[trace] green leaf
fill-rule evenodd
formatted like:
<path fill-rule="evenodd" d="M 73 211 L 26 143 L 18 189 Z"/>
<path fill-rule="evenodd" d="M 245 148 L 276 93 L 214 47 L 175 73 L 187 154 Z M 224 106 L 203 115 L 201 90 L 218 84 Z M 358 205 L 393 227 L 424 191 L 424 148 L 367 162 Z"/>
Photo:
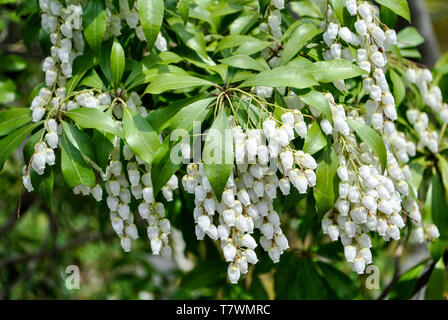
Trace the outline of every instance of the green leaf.
<path fill-rule="evenodd" d="M 221 108 L 207 135 L 204 146 L 203 153 L 203 159 L 205 171 L 216 197 L 220 201 L 226 184 L 233 169 L 233 160 L 234 158 L 233 143 L 229 122 L 226 114 L 224 108 Z"/>
<path fill-rule="evenodd" d="M 368 126 L 358 121 L 351 119 L 347 119 L 347 122 L 349 125 L 368 146 L 375 152 L 379 159 L 381 164 L 382 171 L 384 172 L 387 162 L 387 152 L 385 147 L 384 142 L 380 136 L 375 130 Z"/>
<path fill-rule="evenodd" d="M 124 138 L 132 151 L 148 164 L 151 164 L 155 153 L 160 146 L 160 141 L 156 131 L 151 126 L 147 120 L 134 112 L 132 109 L 124 107 L 123 110 L 123 120 Z"/>
<path fill-rule="evenodd" d="M 323 278 L 327 284 L 337 296 L 340 299 L 354 299 L 359 293 L 359 288 L 355 281 L 332 265 L 327 263 L 319 262 L 318 265 L 324 276 Z"/>
<path fill-rule="evenodd" d="M 30 169 L 30 176 L 32 185 L 34 189 L 39 195 L 46 203 L 49 209 L 54 213 L 54 209 L 52 196 L 54 184 L 54 176 L 52 167 L 47 167 L 43 175 L 38 175 L 34 170 Z"/>
<path fill-rule="evenodd" d="M 320 215 L 322 215 L 329 211 L 333 207 L 336 200 L 336 187 L 335 180 L 337 169 L 339 165 L 336 153 L 334 151 L 332 146 L 327 145 L 318 161 L 318 165 L 316 171 L 316 185 L 313 190 L 314 197 L 316 201 L 317 210 Z"/>
<path fill-rule="evenodd" d="M 412 27 L 407 27 L 397 33 L 397 46 L 400 48 L 404 48 L 415 47 L 423 43 L 424 42 L 424 38 L 420 35 L 416 28 Z"/>
<path fill-rule="evenodd" d="M 84 77 L 80 84 L 81 85 L 91 88 L 96 88 L 102 91 L 107 91 L 107 88 L 98 74 L 93 68 L 89 73 L 89 74 Z"/>
<path fill-rule="evenodd" d="M 113 149 L 113 145 L 108 138 L 107 135 L 99 131 L 95 130 L 93 134 L 93 143 L 95 147 L 96 158 L 97 158 L 99 166 L 104 170 L 106 170 L 106 168 L 109 162 L 109 158 L 111 153 Z"/>
<path fill-rule="evenodd" d="M 123 75 L 124 70 L 125 66 L 125 57 L 123 48 L 117 40 L 116 39 L 113 43 L 110 57 L 110 61 L 111 79 L 113 84 L 116 89 Z"/>
<path fill-rule="evenodd" d="M 297 287 L 302 288 L 300 291 L 300 298 L 306 300 L 327 299 L 327 291 L 323 282 L 323 278 L 319 274 L 316 268 L 316 264 L 308 259 L 303 259 L 300 264 L 298 269 L 297 280 Z"/>
<path fill-rule="evenodd" d="M 185 44 L 189 48 L 193 50 L 204 62 L 210 65 L 216 65 L 211 58 L 207 55 L 206 44 L 205 38 L 203 33 L 198 31 L 190 24 L 184 25 L 182 20 L 178 17 L 172 17 L 167 20 L 169 24 L 173 30 Z"/>
<path fill-rule="evenodd" d="M 61 122 L 63 129 L 64 133 L 72 145 L 85 156 L 92 161 L 95 162 L 96 158 L 93 144 L 89 136 L 83 132 L 79 130 L 70 124 L 62 120 Z"/>
<path fill-rule="evenodd" d="M 411 298 L 413 293 L 414 288 L 421 273 L 424 268 L 424 264 L 420 264 L 412 268 L 403 274 L 394 286 L 390 294 L 390 300 L 407 300 Z"/>
<path fill-rule="evenodd" d="M 441 239 L 448 239 L 448 207 L 446 198 L 446 194 L 443 189 L 439 176 L 437 174 L 433 174 L 431 184 L 432 193 L 431 200 L 431 213 L 433 222 L 436 224 L 439 230 Z"/>
<path fill-rule="evenodd" d="M 168 73 L 164 74 L 161 74 L 154 77 L 151 82 L 146 89 L 144 93 L 159 94 L 169 90 L 179 89 L 183 89 L 198 86 L 214 86 L 214 83 L 204 79 L 187 75 L 175 74 Z"/>
<path fill-rule="evenodd" d="M 401 77 L 395 71 L 391 69 L 390 72 L 391 81 L 392 81 L 394 97 L 395 97 L 396 106 L 398 106 L 402 103 L 404 99 L 406 94 L 406 90 Z"/>
<path fill-rule="evenodd" d="M 92 187 L 95 185 L 95 175 L 91 167 L 87 163 L 84 159 L 82 155 L 71 143 L 67 137 L 64 132 L 61 139 L 61 169 L 65 180 L 69 186 L 72 190 L 75 186 L 82 184 Z"/>
<path fill-rule="evenodd" d="M 360 76 L 367 72 L 354 64 L 346 60 L 342 59 L 334 59 L 336 60 L 320 61 L 311 64 L 307 67 L 307 71 L 311 73 L 319 82 L 327 83 L 342 79 L 346 79 L 355 77 Z"/>
<path fill-rule="evenodd" d="M 23 58 L 20 56 L 13 54 L 8 54 L 10 55 L 3 56 L 1 57 L 0 62 L 0 71 L 3 72 L 18 72 L 24 70 L 28 65 L 27 61 Z"/>
<path fill-rule="evenodd" d="M 220 60 L 220 62 L 232 67 L 243 69 L 254 70 L 262 72 L 267 70 L 267 68 L 264 64 L 257 60 L 247 55 L 243 55 L 239 54 L 241 55 L 233 55 L 227 58 L 223 59 Z"/>
<path fill-rule="evenodd" d="M 220 41 L 215 51 L 220 51 L 226 49 L 236 47 L 240 47 L 236 50 L 235 54 L 251 55 L 262 50 L 270 45 L 270 43 L 265 41 L 260 40 L 251 36 L 235 34 L 224 37 L 221 41 Z"/>
<path fill-rule="evenodd" d="M 94 52 L 97 53 L 99 49 L 104 38 L 107 22 L 105 0 L 89 0 L 85 9 L 82 15 L 82 22 L 84 31 L 84 35 L 87 42 Z"/>
<path fill-rule="evenodd" d="M 2 139 L 0 141 L 0 151 L 1 149 L 0 158 L 0 171 L 2 170 L 5 162 L 10 156 L 13 152 L 17 150 L 23 141 L 34 129 L 43 124 L 43 120 L 39 122 L 29 124 L 14 131 Z"/>
<path fill-rule="evenodd" d="M 100 131 L 111 133 L 119 137 L 123 137 L 122 131 L 118 127 L 112 117 L 108 114 L 97 109 L 93 108 L 77 108 L 71 110 L 65 114 L 67 116 L 71 119 L 78 125 L 83 128 L 89 128 L 96 129 Z"/>
<path fill-rule="evenodd" d="M 425 300 L 446 300 L 446 293 L 448 289 L 448 278 L 444 263 L 443 258 L 440 258 L 437 262 L 432 272 L 426 287 L 425 294 Z"/>
<path fill-rule="evenodd" d="M 0 136 L 6 135 L 11 132 L 27 123 L 31 122 L 32 119 L 30 110 L 25 108 L 12 108 L 0 112 Z"/>
<path fill-rule="evenodd" d="M 177 5 L 177 9 L 181 16 L 184 23 L 185 24 L 187 23 L 189 15 L 189 10 L 190 0 L 179 0 Z"/>
<path fill-rule="evenodd" d="M 307 88 L 318 84 L 315 79 L 309 71 L 305 70 L 300 70 L 289 65 L 285 65 L 271 70 L 261 72 L 258 74 L 248 79 L 241 84 L 240 87 L 262 86 L 279 87 L 290 87 L 300 89 Z"/>
<path fill-rule="evenodd" d="M 171 156 L 171 151 L 177 147 L 170 147 L 170 137 L 167 137 L 164 142 L 157 151 L 154 157 L 152 166 L 151 170 L 152 174 L 151 174 L 153 189 L 154 196 L 156 196 L 163 186 L 167 183 L 171 176 L 177 172 L 182 165 L 182 162 L 176 163 L 173 162 Z"/>
<path fill-rule="evenodd" d="M 73 73 L 71 78 L 67 81 L 66 88 L 66 96 L 70 95 L 84 76 L 86 72 L 94 66 L 94 58 L 91 54 L 87 53 L 80 56 L 76 57 L 73 63 Z"/>
<path fill-rule="evenodd" d="M 331 5 L 333 9 L 336 14 L 337 18 L 340 22 L 343 26 L 344 24 L 344 16 L 343 11 L 345 7 L 345 0 L 330 0 Z"/>
<path fill-rule="evenodd" d="M 170 122 L 177 112 L 195 102 L 204 99 L 205 96 L 194 96 L 196 97 L 187 98 L 179 100 L 173 101 L 169 106 L 162 108 L 157 109 L 151 112 L 146 118 L 152 127 L 158 132 L 169 126 Z"/>
<path fill-rule="evenodd" d="M 0 105 L 5 104 L 7 104 L 13 102 L 17 97 L 17 89 L 16 85 L 12 79 L 4 79 L 0 78 Z"/>
<path fill-rule="evenodd" d="M 307 105 L 311 106 L 318 110 L 327 117 L 327 118 L 330 122 L 334 121 L 332 119 L 332 114 L 331 109 L 329 103 L 327 99 L 323 94 L 319 92 L 314 90 L 311 90 L 307 92 L 308 93 L 298 95 L 300 99 L 301 100 Z"/>
<path fill-rule="evenodd" d="M 208 112 L 208 107 L 213 101 L 217 99 L 214 97 L 210 97 L 192 103 L 184 107 L 178 112 L 173 117 L 169 125 L 171 131 L 178 129 L 182 129 L 188 132 L 193 129 L 195 122 L 202 122 Z"/>
<path fill-rule="evenodd" d="M 312 125 L 310 129 L 309 129 L 305 138 L 303 149 L 303 151 L 312 155 L 313 154 L 317 152 L 323 148 L 327 145 L 327 141 L 320 128 L 320 127 L 316 120 Z"/>
<path fill-rule="evenodd" d="M 322 32 L 320 28 L 316 27 L 313 23 L 307 23 L 298 27 L 293 33 L 290 38 L 286 43 L 283 50 L 282 54 L 280 58 L 280 65 L 284 65 L 290 61 L 303 47 L 306 43 L 314 37 Z"/>
<path fill-rule="evenodd" d="M 439 171 L 440 171 L 443 184 L 445 191 L 445 195 L 447 200 L 448 198 L 448 162 L 445 158 L 444 156 L 439 153 L 438 152 L 437 157 L 438 161 L 437 164 Z"/>
<path fill-rule="evenodd" d="M 237 18 L 231 23 L 229 28 L 230 34 L 246 34 L 250 29 L 257 21 L 259 15 L 255 12 L 242 12 L 240 16 Z"/>
<path fill-rule="evenodd" d="M 164 0 L 137 0 L 138 5 L 139 9 L 139 18 L 141 22 L 142 26 L 149 49 L 152 48 L 156 40 L 161 27 L 163 21 L 164 11 Z"/>
<path fill-rule="evenodd" d="M 411 22 L 411 17 L 407 1 L 405 0 L 376 0 L 377 3 L 382 5 L 388 8 L 395 13 L 400 16 L 404 18 L 409 22 Z"/>

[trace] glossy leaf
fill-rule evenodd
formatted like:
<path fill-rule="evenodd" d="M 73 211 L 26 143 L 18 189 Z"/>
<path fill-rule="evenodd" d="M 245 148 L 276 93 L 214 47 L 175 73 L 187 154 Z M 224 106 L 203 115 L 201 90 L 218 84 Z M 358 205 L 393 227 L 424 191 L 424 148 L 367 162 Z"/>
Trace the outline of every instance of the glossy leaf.
<path fill-rule="evenodd" d="M 314 90 L 311 90 L 306 93 L 302 94 L 299 94 L 299 98 L 307 105 L 311 106 L 319 111 L 326 116 L 326 117 L 330 122 L 334 121 L 332 119 L 332 114 L 330 106 L 328 100 L 323 94 L 319 92 Z"/>
<path fill-rule="evenodd" d="M 189 10 L 190 0 L 179 0 L 177 5 L 177 9 L 179 12 L 181 16 L 184 23 L 185 24 L 187 23 L 189 16 Z"/>
<path fill-rule="evenodd" d="M 151 177 L 152 179 L 154 196 L 156 196 L 161 189 L 175 173 L 179 170 L 182 165 L 182 162 L 176 163 L 172 161 L 171 154 L 171 150 L 176 149 L 176 146 L 170 146 L 170 137 L 167 137 L 164 142 L 157 151 L 154 157 L 152 166 L 151 171 L 152 172 Z"/>
<path fill-rule="evenodd" d="M 288 65 L 287 65 L 270 70 L 261 72 L 248 79 L 241 84 L 240 87 L 265 86 L 276 87 L 290 87 L 299 89 L 308 88 L 318 84 L 317 82 L 310 72 L 303 70 L 299 70 Z"/>
<path fill-rule="evenodd" d="M 30 176 L 32 185 L 34 189 L 45 202 L 50 210 L 54 212 L 53 200 L 52 197 L 54 184 L 54 180 L 53 167 L 49 166 L 45 169 L 44 175 L 38 175 L 34 170 L 30 169 Z"/>
<path fill-rule="evenodd" d="M 233 140 L 227 116 L 223 107 L 221 108 L 207 135 L 204 146 L 203 155 L 204 168 L 215 195 L 220 202 L 226 184 L 233 169 L 234 150 L 233 149 Z"/>
<path fill-rule="evenodd" d="M 125 64 L 125 60 L 124 51 L 122 47 L 119 42 L 115 40 L 112 46 L 112 48 L 110 58 L 111 81 L 112 81 L 114 87 L 116 88 L 121 80 L 122 77 L 124 72 Z"/>
<path fill-rule="evenodd" d="M 376 0 L 377 3 L 387 7 L 388 8 L 396 14 L 404 18 L 409 22 L 411 22 L 411 17 L 407 0 Z"/>
<path fill-rule="evenodd" d="M 431 214 L 433 222 L 436 224 L 439 230 L 441 239 L 448 239 L 448 206 L 445 193 L 439 177 L 439 176 L 435 174 L 432 176 L 431 187 L 432 191 L 431 202 Z"/>
<path fill-rule="evenodd" d="M 96 158 L 93 144 L 89 136 L 85 133 L 79 130 L 75 127 L 65 121 L 61 121 L 64 133 L 72 145 L 85 156 L 89 159 L 95 162 Z"/>
<path fill-rule="evenodd" d="M 84 76 L 88 70 L 94 66 L 94 57 L 90 54 L 87 53 L 80 56 L 76 57 L 73 63 L 73 68 L 72 77 L 67 81 L 66 88 L 66 96 L 70 95 Z"/>
<path fill-rule="evenodd" d="M 5 162 L 10 156 L 20 145 L 27 136 L 36 128 L 43 124 L 43 120 L 39 122 L 30 124 L 14 131 L 2 139 L 0 141 L 0 170 L 2 170 Z"/>
<path fill-rule="evenodd" d="M 206 96 L 197 96 L 195 97 L 182 99 L 180 100 L 176 100 L 166 107 L 160 108 L 153 111 L 146 117 L 152 127 L 158 132 L 159 132 L 169 125 L 174 116 L 181 110 L 199 100 L 203 99 Z"/>
<path fill-rule="evenodd" d="M 95 130 L 93 134 L 93 142 L 97 160 L 98 160 L 98 165 L 104 170 L 106 170 L 106 168 L 109 162 L 110 155 L 113 149 L 113 145 L 111 141 L 108 139 L 107 134 L 105 134 L 99 131 Z"/>
<path fill-rule="evenodd" d="M 310 64 L 307 70 L 312 76 L 320 82 L 327 83 L 342 79 L 346 79 L 355 77 L 360 76 L 367 72 L 356 65 L 346 60 L 342 59 L 334 59 L 336 60 L 320 61 Z"/>
<path fill-rule="evenodd" d="M 402 103 L 405 97 L 406 93 L 406 89 L 403 82 L 402 78 L 393 70 L 390 70 L 390 75 L 393 87 L 393 92 L 396 104 L 398 106 Z"/>
<path fill-rule="evenodd" d="M 398 43 L 397 41 L 397 46 L 400 48 L 404 48 L 415 47 L 423 43 L 424 42 L 424 38 L 420 35 L 417 29 L 413 27 L 407 27 L 398 32 L 397 37 Z"/>
<path fill-rule="evenodd" d="M 105 0 L 89 0 L 85 9 L 82 16 L 82 20 L 85 38 L 87 42 L 94 52 L 98 52 L 99 49 L 104 38 L 107 23 L 106 12 Z"/>
<path fill-rule="evenodd" d="M 11 132 L 27 123 L 31 122 L 32 119 L 30 110 L 26 108 L 11 108 L 0 112 L 0 136 L 6 135 Z"/>
<path fill-rule="evenodd" d="M 267 66 L 266 66 L 262 63 L 247 55 L 243 55 L 239 54 L 241 55 L 233 55 L 227 58 L 223 59 L 220 60 L 220 62 L 233 67 L 243 69 L 254 70 L 262 72 L 267 70 Z"/>
<path fill-rule="evenodd" d="M 336 153 L 333 149 L 333 147 L 328 145 L 324 150 L 321 156 L 318 161 L 318 165 L 316 171 L 316 185 L 313 189 L 313 192 L 316 203 L 318 213 L 322 216 L 332 208 L 333 208 L 336 198 L 337 191 L 335 182 L 336 177 L 337 169 L 339 165 Z"/>
<path fill-rule="evenodd" d="M 131 109 L 127 108 L 123 108 L 123 122 L 124 137 L 131 150 L 144 161 L 150 165 L 157 150 L 160 146 L 160 141 L 156 131 L 151 126 L 147 120 L 136 113 Z"/>
<path fill-rule="evenodd" d="M 182 89 L 199 86 L 214 86 L 214 83 L 204 79 L 187 75 L 183 75 L 167 73 L 165 74 L 161 74 L 154 77 L 151 82 L 146 89 L 144 93 L 159 94 L 169 90 Z"/>
<path fill-rule="evenodd" d="M 123 136 L 122 132 L 117 125 L 113 119 L 110 115 L 95 108 L 77 108 L 71 110 L 64 115 L 68 116 L 71 119 L 78 125 L 83 128 L 89 128 L 96 129 L 100 131 L 111 133 L 120 137 Z"/>
<path fill-rule="evenodd" d="M 139 16 L 148 46 L 151 49 L 155 43 L 163 21 L 164 11 L 164 0 L 137 0 L 138 5 L 139 9 Z"/>
<path fill-rule="evenodd" d="M 351 119 L 347 119 L 347 122 L 349 125 L 358 135 L 373 151 L 378 157 L 380 161 L 382 170 L 384 172 L 387 162 L 387 152 L 385 147 L 384 142 L 380 136 L 375 130 L 368 126 L 358 121 Z"/>
<path fill-rule="evenodd" d="M 317 152 L 323 148 L 327 145 L 327 141 L 320 127 L 316 120 L 312 125 L 310 129 L 308 131 L 306 136 L 305 137 L 305 143 L 304 141 L 303 151 L 312 155 Z"/>
<path fill-rule="evenodd" d="M 303 47 L 306 43 L 318 34 L 322 32 L 320 28 L 311 23 L 307 23 L 300 26 L 296 29 L 294 31 L 290 38 L 286 43 L 283 50 L 282 54 L 280 58 L 280 65 L 283 65 L 289 62 Z"/>
<path fill-rule="evenodd" d="M 81 184 L 93 187 L 96 181 L 94 172 L 84 159 L 81 154 L 71 143 L 65 134 L 63 134 L 61 140 L 61 169 L 65 180 L 71 189 L 76 186 Z"/>

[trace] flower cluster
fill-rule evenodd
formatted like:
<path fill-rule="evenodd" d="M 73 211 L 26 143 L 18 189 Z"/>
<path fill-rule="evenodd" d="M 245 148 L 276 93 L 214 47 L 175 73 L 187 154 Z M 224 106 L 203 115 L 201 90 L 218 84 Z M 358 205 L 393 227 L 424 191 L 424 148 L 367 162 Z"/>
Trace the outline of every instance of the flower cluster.
<path fill-rule="evenodd" d="M 67 108 L 65 102 L 66 91 L 65 87 L 67 79 L 72 76 L 72 68 L 73 60 L 84 50 L 84 39 L 81 31 L 82 25 L 81 14 L 82 16 L 82 9 L 81 5 L 74 2 L 68 2 L 67 7 L 63 7 L 58 1 L 48 0 L 40 0 L 39 5 L 42 11 L 42 26 L 45 31 L 50 34 L 50 40 L 52 44 L 51 51 L 51 56 L 45 58 L 42 65 L 42 69 L 45 73 L 45 79 L 46 87 L 40 89 L 38 95 L 34 97 L 30 107 L 32 111 L 32 118 L 33 122 L 37 122 L 43 119 L 46 114 L 45 131 L 40 140 L 35 146 L 35 151 L 32 156 L 30 165 L 24 167 L 23 183 L 28 191 L 33 191 L 29 171 L 30 166 L 39 175 L 43 175 L 46 165 L 55 165 L 55 155 L 53 149 L 57 148 L 61 129 L 53 117 L 59 110 Z"/>
<path fill-rule="evenodd" d="M 147 40 L 146 39 L 139 17 L 138 4 L 136 0 L 131 9 L 129 6 L 129 2 L 126 0 L 120 0 L 118 4 L 119 4 L 119 8 L 118 13 L 112 2 L 106 1 L 106 7 L 107 25 L 105 37 L 108 38 L 113 37 L 117 37 L 121 35 L 122 26 L 122 22 L 130 28 L 135 30 L 135 33 L 138 39 L 143 42 Z M 155 43 L 156 48 L 160 51 L 163 52 L 167 50 L 167 42 L 160 32 L 159 33 Z"/>
<path fill-rule="evenodd" d="M 302 195 L 310 187 L 314 187 L 316 183 L 316 162 L 313 157 L 300 150 L 295 150 L 290 147 L 291 140 L 297 135 L 303 138 L 306 133 L 306 125 L 300 111 L 282 113 L 281 120 L 274 119 L 272 115 L 263 122 L 263 130 L 255 129 L 243 129 L 233 118 L 229 119 L 232 130 L 234 149 L 234 168 L 223 192 L 221 202 L 216 198 L 206 174 L 203 163 L 196 163 L 188 165 L 186 174 L 181 181 L 186 191 L 195 195 L 194 217 L 196 224 L 196 237 L 201 240 L 206 234 L 213 240 L 220 240 L 225 260 L 229 262 L 228 275 L 231 282 L 236 283 L 241 275 L 248 272 L 248 263 L 255 264 L 258 260 L 254 249 L 258 244 L 252 235 L 255 229 L 259 229 L 261 234 L 259 242 L 273 262 L 278 262 L 281 254 L 288 248 L 288 241 L 280 226 L 280 219 L 273 207 L 273 201 L 277 196 L 277 188 L 286 196 L 290 193 L 291 183 Z M 277 172 L 281 173 L 281 179 L 277 177 Z"/>

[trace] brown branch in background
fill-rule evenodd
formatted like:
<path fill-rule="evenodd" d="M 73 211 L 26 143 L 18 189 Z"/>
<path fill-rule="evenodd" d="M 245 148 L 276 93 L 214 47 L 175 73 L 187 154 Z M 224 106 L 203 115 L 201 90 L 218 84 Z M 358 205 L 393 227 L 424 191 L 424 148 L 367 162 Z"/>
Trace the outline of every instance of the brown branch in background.
<path fill-rule="evenodd" d="M 386 286 L 381 294 L 378 298 L 378 300 L 383 300 L 387 297 L 394 286 L 398 280 L 400 276 L 399 273 L 400 269 L 399 260 L 399 256 L 397 255 L 394 260 L 394 273 L 392 278 L 388 285 Z"/>
<path fill-rule="evenodd" d="M 19 219 L 19 216 L 23 215 L 31 206 L 33 203 L 35 199 L 31 195 L 27 197 L 26 197 L 22 200 L 18 210 L 14 209 L 9 215 L 9 217 L 7 221 L 0 228 L 0 238 L 10 230 L 15 224 Z"/>

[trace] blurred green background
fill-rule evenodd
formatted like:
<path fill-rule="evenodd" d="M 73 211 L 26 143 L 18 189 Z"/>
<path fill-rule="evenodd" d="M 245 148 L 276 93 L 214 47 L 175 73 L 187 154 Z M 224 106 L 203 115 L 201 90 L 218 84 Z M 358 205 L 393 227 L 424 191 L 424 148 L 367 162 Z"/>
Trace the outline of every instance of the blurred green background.
<path fill-rule="evenodd" d="M 210 240 L 200 241 L 195 240 L 192 213 L 192 199 L 179 192 L 175 202 L 166 206 L 174 227 L 183 230 L 174 232 L 175 241 L 174 256 L 172 260 L 150 255 L 144 224 L 138 221 L 141 238 L 134 242 L 131 253 L 123 253 L 118 239 L 111 230 L 107 208 L 92 199 L 73 195 L 60 176 L 56 176 L 53 199 L 56 211 L 53 215 L 44 203 L 39 200 L 35 193 L 27 193 L 22 187 L 21 179 L 22 157 L 20 151 L 8 161 L 0 176 L 0 299 L 211 299 L 270 299 L 277 298 L 300 299 L 369 299 L 387 296 L 404 299 L 424 297 L 424 290 L 408 290 L 418 286 L 416 277 L 426 270 L 424 264 L 431 258 L 425 247 L 411 247 L 404 238 L 398 242 L 385 243 L 376 239 L 373 250 L 374 260 L 380 271 L 380 288 L 366 289 L 367 275 L 359 276 L 353 273 L 343 257 L 343 249 L 340 243 L 329 243 L 319 230 L 310 230 L 309 225 L 317 225 L 315 215 L 296 210 L 293 203 L 282 215 L 283 223 L 291 226 L 288 236 L 292 248 L 282 256 L 280 263 L 275 265 L 265 255 L 239 285 L 229 285 L 226 279 L 227 266 L 216 247 Z M 13 106 L 27 107 L 33 88 L 43 79 L 40 64 L 44 55 L 38 43 L 47 40 L 41 32 L 32 32 L 39 20 L 38 16 L 31 14 L 30 1 L 0 0 L 0 110 Z M 448 0 L 426 0 L 441 51 L 448 52 Z M 66 268 L 72 264 L 80 268 L 80 288 L 71 290 L 66 287 Z M 438 273 L 441 278 L 430 279 L 431 286 L 436 286 L 445 275 Z M 393 288 L 387 285 L 392 281 L 396 284 Z M 407 277 L 398 278 L 404 272 Z M 300 201 L 308 201 L 302 197 Z"/>

